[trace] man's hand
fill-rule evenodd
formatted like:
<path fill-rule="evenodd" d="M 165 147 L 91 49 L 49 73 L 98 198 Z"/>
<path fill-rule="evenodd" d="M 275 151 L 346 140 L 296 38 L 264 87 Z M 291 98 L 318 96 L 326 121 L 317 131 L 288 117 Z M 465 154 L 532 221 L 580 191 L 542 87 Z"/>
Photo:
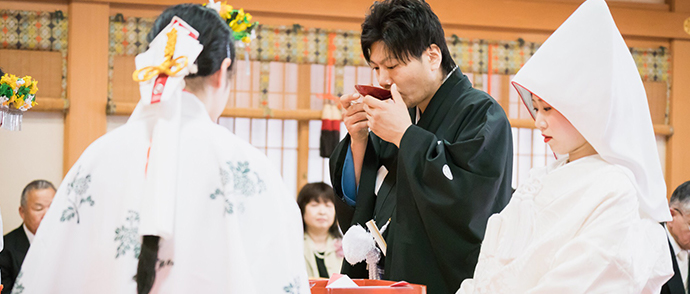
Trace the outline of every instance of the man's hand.
<path fill-rule="evenodd" d="M 368 130 L 366 113 L 363 108 L 363 104 L 358 101 L 362 96 L 358 93 L 351 94 L 347 94 L 340 97 L 340 101 L 341 105 L 344 110 L 343 117 L 343 121 L 350 135 L 353 144 L 360 144 L 365 143 L 368 139 Z"/>
<path fill-rule="evenodd" d="M 363 101 L 366 114 L 366 122 L 368 126 L 377 136 L 386 141 L 394 144 L 399 147 L 401 139 L 408 127 L 412 124 L 407 107 L 397 89 L 397 85 L 393 84 L 391 88 L 392 100 L 388 100 L 382 101 L 367 95 Z"/>

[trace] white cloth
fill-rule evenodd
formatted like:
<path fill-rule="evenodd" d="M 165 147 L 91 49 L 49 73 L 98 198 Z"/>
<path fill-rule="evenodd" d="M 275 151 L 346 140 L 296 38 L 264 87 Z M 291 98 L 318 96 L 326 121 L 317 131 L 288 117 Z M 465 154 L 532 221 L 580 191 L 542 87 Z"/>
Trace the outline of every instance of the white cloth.
<path fill-rule="evenodd" d="M 499 214 L 493 215 L 489 220 L 474 278 L 465 280 L 457 293 L 490 293 L 494 294 L 509 293 L 659 293 L 661 287 L 673 273 L 667 242 L 661 225 L 649 219 L 640 218 L 637 199 L 637 193 L 624 168 L 606 162 L 597 154 L 566 164 L 567 156 L 545 167 L 531 169 L 529 179 L 520 186 L 505 209 Z"/>
<path fill-rule="evenodd" d="M 641 215 L 659 222 L 671 221 L 671 217 L 666 197 L 666 186 L 663 176 L 646 95 L 639 73 L 630 52 L 617 28 L 604 0 L 588 0 L 581 5 L 545 42 L 515 76 L 512 82 L 529 110 L 534 111 L 531 104 L 532 92 L 565 116 L 606 161 L 624 167 L 630 171 L 631 181 L 638 192 Z"/>
<path fill-rule="evenodd" d="M 168 35 L 174 28 L 177 36 L 173 58 L 185 58 L 188 64 L 177 75 L 167 77 L 157 76 L 149 80 L 140 82 L 140 109 L 149 112 L 156 117 L 151 128 L 149 156 L 147 160 L 144 188 L 140 191 L 142 204 L 140 235 L 153 235 L 171 239 L 174 228 L 175 203 L 178 197 L 176 189 L 176 175 L 178 167 L 176 160 L 180 155 L 178 146 L 181 115 L 180 96 L 184 87 L 184 76 L 197 70 L 193 63 L 204 47 L 197 40 L 199 33 L 176 15 L 169 25 L 160 32 L 149 45 L 149 49 L 136 57 L 135 61 L 138 70 L 148 67 L 160 65 L 165 59 L 165 50 L 169 39 Z M 159 107 L 149 107 L 153 102 L 166 105 Z"/>
<path fill-rule="evenodd" d="M 30 231 L 26 225 L 27 224 L 22 224 L 23 229 L 25 233 L 30 244 L 32 244 L 33 240 L 35 235 L 32 233 Z"/>
<path fill-rule="evenodd" d="M 179 133 L 179 151 L 176 192 L 174 228 L 172 238 L 161 240 L 156 280 L 151 293 L 309 293 L 303 254 L 303 236 L 300 212 L 294 200 L 289 195 L 280 176 L 265 155 L 220 126 L 213 123 L 201 102 L 192 94 L 182 93 L 182 114 Z M 142 203 L 139 191 L 143 189 L 150 137 L 156 118 L 153 108 L 164 107 L 164 102 L 143 108 L 141 103 L 126 124 L 102 137 L 89 146 L 65 177 L 27 255 L 15 287 L 22 284 L 23 294 L 40 293 L 136 293 L 136 282 L 131 278 L 135 275 L 141 239 L 138 232 Z"/>
<path fill-rule="evenodd" d="M 681 249 L 675 239 L 670 233 L 667 227 L 666 231 L 668 239 L 675 253 L 674 259 L 675 257 L 679 268 L 684 287 L 687 293 L 688 282 L 687 284 L 688 277 L 689 265 L 688 251 Z"/>

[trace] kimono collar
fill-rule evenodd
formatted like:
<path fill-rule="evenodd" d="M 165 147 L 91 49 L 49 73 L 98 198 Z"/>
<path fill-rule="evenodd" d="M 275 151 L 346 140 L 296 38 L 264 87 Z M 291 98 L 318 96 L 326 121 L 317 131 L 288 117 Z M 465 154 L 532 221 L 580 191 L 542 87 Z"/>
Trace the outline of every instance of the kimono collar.
<path fill-rule="evenodd" d="M 631 180 L 638 193 L 641 215 L 659 222 L 671 220 L 666 198 L 666 188 L 662 172 L 645 91 L 638 71 L 630 52 L 617 28 L 604 0 L 588 0 L 579 7 L 546 41 L 516 75 L 512 82 L 527 108 L 532 112 L 532 94 L 537 95 L 566 117 L 603 158 L 607 162 L 628 169 L 631 173 Z"/>
<path fill-rule="evenodd" d="M 456 86 L 460 85 L 461 86 L 460 90 L 472 87 L 466 76 L 462 73 L 460 69 L 456 66 L 452 72 L 447 76 L 445 80 L 431 99 L 427 107 L 417 122 L 420 127 L 425 128 L 430 124 L 432 119 L 437 116 L 444 116 L 449 111 L 449 107 L 442 107 L 451 95 L 452 91 L 457 91 Z M 414 108 L 410 110 L 412 115 L 416 120 L 416 111 Z"/>

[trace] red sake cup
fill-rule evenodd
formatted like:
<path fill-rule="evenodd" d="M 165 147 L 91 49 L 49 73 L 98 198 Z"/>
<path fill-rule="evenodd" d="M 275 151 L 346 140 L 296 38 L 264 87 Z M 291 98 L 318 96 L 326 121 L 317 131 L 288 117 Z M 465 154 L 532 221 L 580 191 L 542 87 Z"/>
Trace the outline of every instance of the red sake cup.
<path fill-rule="evenodd" d="M 369 95 L 380 100 L 384 100 L 392 98 L 392 94 L 389 90 L 373 86 L 365 85 L 355 85 L 355 89 L 362 95 L 365 96 Z"/>

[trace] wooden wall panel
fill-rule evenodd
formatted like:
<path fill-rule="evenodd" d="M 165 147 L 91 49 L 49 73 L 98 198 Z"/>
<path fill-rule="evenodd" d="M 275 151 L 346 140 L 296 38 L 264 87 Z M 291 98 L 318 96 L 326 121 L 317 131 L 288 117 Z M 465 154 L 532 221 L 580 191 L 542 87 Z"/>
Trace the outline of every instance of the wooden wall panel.
<path fill-rule="evenodd" d="M 62 72 L 62 62 L 61 53 L 57 52 L 43 51 L 19 50 L 14 50 L 0 49 L 0 67 L 4 72 L 16 75 L 22 77 L 28 75 L 38 81 L 39 92 L 37 92 L 37 98 L 39 99 L 43 97 L 60 98 L 61 94 Z"/>
<path fill-rule="evenodd" d="M 136 68 L 134 60 L 135 60 L 135 56 L 114 56 L 113 59 L 112 90 L 112 99 L 115 101 L 116 105 L 121 102 L 137 103 L 140 98 L 139 88 L 138 84 L 133 80 L 132 75 Z"/>
<path fill-rule="evenodd" d="M 668 124 L 666 116 L 668 100 L 668 84 L 665 82 L 644 82 L 644 86 L 646 91 L 647 96 L 652 120 L 653 124 L 658 125 L 664 125 Z"/>

